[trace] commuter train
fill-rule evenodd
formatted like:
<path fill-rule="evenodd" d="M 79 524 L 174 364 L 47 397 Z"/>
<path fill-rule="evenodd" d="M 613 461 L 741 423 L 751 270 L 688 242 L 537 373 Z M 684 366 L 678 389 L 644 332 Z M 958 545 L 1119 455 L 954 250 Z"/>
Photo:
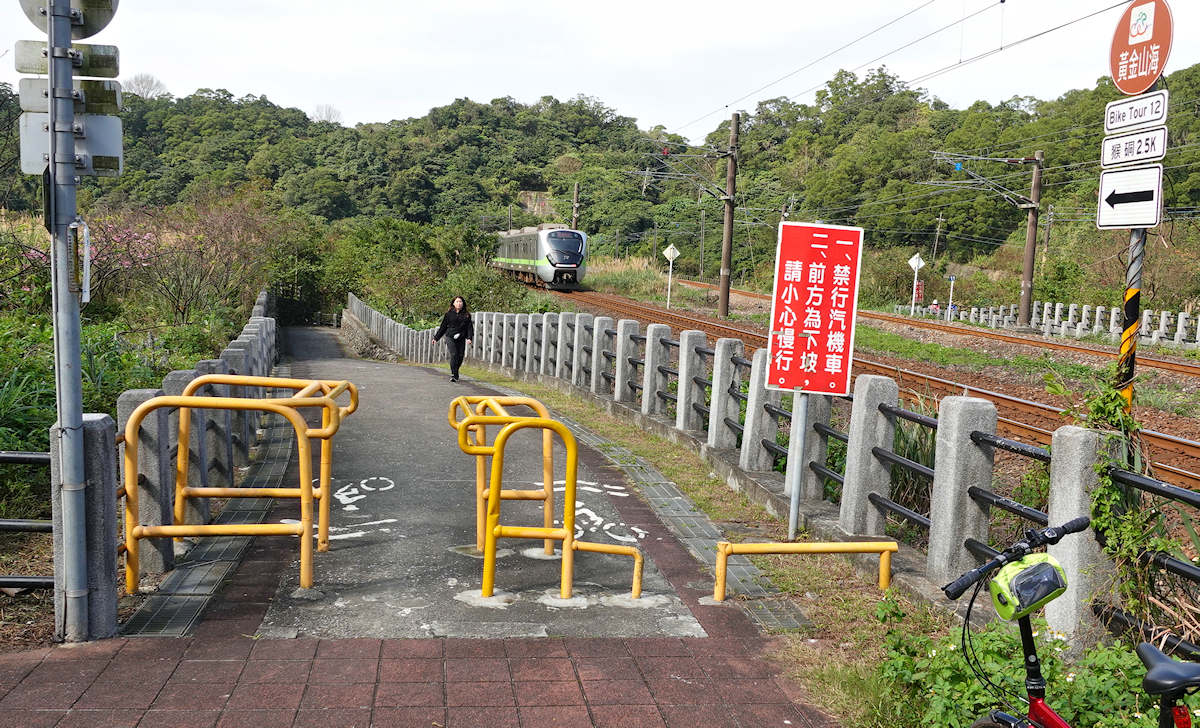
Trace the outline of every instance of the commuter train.
<path fill-rule="evenodd" d="M 559 224 L 542 224 L 542 225 L 498 233 L 499 245 L 491 264 L 517 279 L 544 287 L 568 289 L 578 288 L 584 277 L 587 253 L 587 234 Z"/>

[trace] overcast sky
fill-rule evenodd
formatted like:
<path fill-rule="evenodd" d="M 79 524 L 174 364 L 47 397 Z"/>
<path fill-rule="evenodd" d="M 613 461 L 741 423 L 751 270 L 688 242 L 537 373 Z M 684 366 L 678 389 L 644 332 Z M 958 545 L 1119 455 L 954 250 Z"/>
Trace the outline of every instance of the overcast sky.
<path fill-rule="evenodd" d="M 235 95 L 256 94 L 312 114 L 320 104 L 337 108 L 345 125 L 417 117 L 464 96 L 483 103 L 506 95 L 528 104 L 547 94 L 565 100 L 581 94 L 593 97 L 647 129 L 659 124 L 699 141 L 734 110 L 752 110 L 758 100 L 785 96 L 804 103 L 838 68 L 865 70 L 883 65 L 907 81 L 1113 5 L 1117 0 L 752 0 L 716 3 L 707 0 L 585 3 L 539 0 L 512 3 L 477 0 L 211 0 L 201 3 L 172 0 L 123 0 L 111 25 L 88 42 L 119 46 L 122 76 L 152 73 L 177 97 L 202 88 L 225 88 Z M 1108 50 L 1124 5 L 917 84 L 958 109 L 980 99 L 995 103 L 1017 94 L 1051 99 L 1073 88 L 1089 87 L 1108 72 Z M 1170 72 L 1200 62 L 1200 1 L 1170 0 L 1175 20 L 1174 44 L 1166 70 Z M 39 37 L 15 0 L 0 0 L 0 80 L 16 84 L 11 51 L 16 40 Z M 839 47 L 911 11 L 908 16 L 842 51 Z M 949 24 L 949 28 L 896 53 L 888 53 Z"/>

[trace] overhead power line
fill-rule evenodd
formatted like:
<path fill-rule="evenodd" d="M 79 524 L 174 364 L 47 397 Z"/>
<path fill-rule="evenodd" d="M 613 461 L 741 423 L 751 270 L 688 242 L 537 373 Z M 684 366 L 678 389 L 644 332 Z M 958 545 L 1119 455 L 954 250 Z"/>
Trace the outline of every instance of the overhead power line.
<path fill-rule="evenodd" d="M 919 6 L 885 23 L 830 52 L 813 60 L 798 68 L 766 84 L 737 98 L 678 127 L 673 133 L 678 133 L 682 130 L 712 115 L 728 110 L 731 106 L 775 85 L 827 59 L 869 37 L 904 19 L 937 1 L 935 0 L 928 0 Z"/>

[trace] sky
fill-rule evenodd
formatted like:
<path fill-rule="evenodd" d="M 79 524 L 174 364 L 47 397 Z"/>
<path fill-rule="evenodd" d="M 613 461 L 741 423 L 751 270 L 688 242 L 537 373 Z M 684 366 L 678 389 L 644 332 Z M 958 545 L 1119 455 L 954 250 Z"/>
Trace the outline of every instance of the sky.
<path fill-rule="evenodd" d="M 334 2 L 327 0 L 122 0 L 111 24 L 87 42 L 119 46 L 122 78 L 151 73 L 177 98 L 201 88 L 225 89 L 237 96 L 254 94 L 313 115 L 321 105 L 335 108 L 346 126 L 424 116 L 430 109 L 464 97 L 483 103 L 506 95 L 528 104 L 547 94 L 564 101 L 579 95 L 592 97 L 647 129 L 658 125 L 698 142 L 736 110 L 752 111 L 758 101 L 781 97 L 807 103 L 837 69 L 854 70 L 860 76 L 881 65 L 908 82 L 983 53 L 1006 49 L 915 85 L 959 109 L 980 99 L 995 104 L 1016 95 L 1050 99 L 1076 88 L 1089 88 L 1108 71 L 1109 48 L 1121 13 L 1133 1 L 1021 44 L 1022 39 L 1114 5 L 1118 0 L 747 0 L 735 3 L 700 0 L 611 1 L 600 3 L 524 0 L 520 4 L 480 0 L 362 0 Z M 1200 62 L 1200 1 L 1170 0 L 1176 28 L 1167 73 Z M 21 0 L 0 0 L 0 81 L 18 85 L 11 52 L 16 40 L 35 40 L 40 35 L 21 10 Z M 848 43 L 887 24 L 885 28 L 843 49 Z"/>

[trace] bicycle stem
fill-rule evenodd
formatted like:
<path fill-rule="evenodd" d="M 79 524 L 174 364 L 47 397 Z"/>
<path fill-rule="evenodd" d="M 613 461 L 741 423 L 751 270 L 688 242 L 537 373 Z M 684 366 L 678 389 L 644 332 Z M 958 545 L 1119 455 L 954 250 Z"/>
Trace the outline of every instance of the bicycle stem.
<path fill-rule="evenodd" d="M 1030 618 L 1026 615 L 1017 619 L 1020 632 L 1024 656 L 1024 661 L 1026 672 L 1026 680 L 1025 684 L 1028 696 L 1032 698 L 1044 698 L 1046 691 L 1046 681 L 1041 673 L 1040 664 L 1036 649 Z"/>

